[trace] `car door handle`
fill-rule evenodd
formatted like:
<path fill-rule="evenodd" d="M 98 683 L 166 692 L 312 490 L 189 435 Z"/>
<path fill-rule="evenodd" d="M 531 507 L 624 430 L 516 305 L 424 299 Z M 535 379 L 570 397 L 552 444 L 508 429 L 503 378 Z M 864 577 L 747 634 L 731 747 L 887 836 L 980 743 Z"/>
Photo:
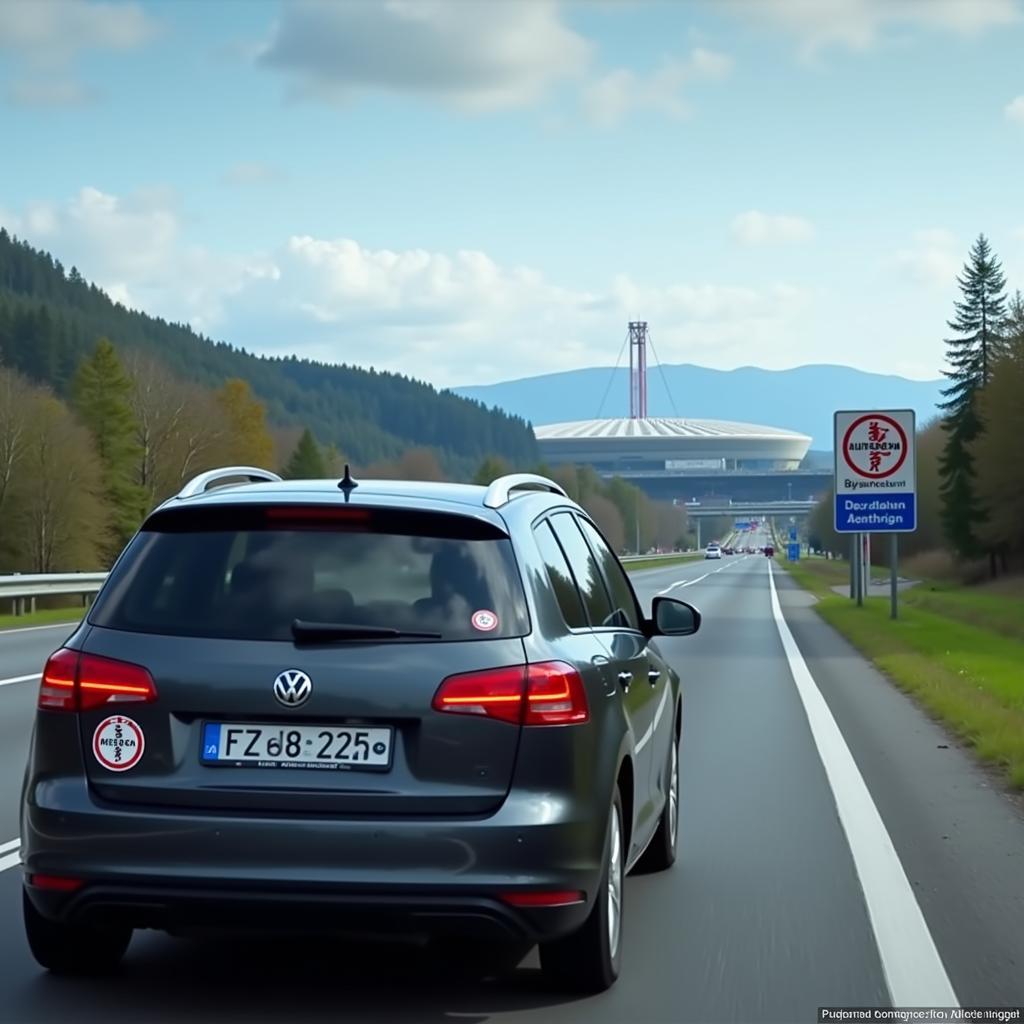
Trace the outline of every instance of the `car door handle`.
<path fill-rule="evenodd" d="M 609 659 L 602 655 L 596 655 L 591 658 L 591 663 L 596 666 L 605 666 L 609 664 Z"/>
<path fill-rule="evenodd" d="M 618 680 L 624 691 L 628 692 L 633 679 L 633 673 L 629 671 L 618 672 Z"/>
<path fill-rule="evenodd" d="M 650 670 L 648 673 L 648 678 L 651 685 L 654 686 L 658 683 L 657 682 L 661 675 L 661 672 L 657 670 Z"/>

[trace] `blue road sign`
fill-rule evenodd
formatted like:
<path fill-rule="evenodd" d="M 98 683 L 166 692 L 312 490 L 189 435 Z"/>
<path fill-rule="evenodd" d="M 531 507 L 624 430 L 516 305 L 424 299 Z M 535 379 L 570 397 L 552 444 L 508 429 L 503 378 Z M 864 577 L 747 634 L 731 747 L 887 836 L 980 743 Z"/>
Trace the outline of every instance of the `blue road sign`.
<path fill-rule="evenodd" d="M 791 526 L 789 530 L 789 542 L 793 543 L 797 542 L 798 538 L 797 533 L 797 529 L 795 526 Z"/>
<path fill-rule="evenodd" d="M 881 533 L 886 532 L 913 532 L 916 528 L 916 497 L 914 493 L 891 493 L 884 496 L 839 494 L 835 498 L 835 524 L 837 532 Z"/>
<path fill-rule="evenodd" d="M 788 561 L 798 561 L 800 558 L 800 543 L 790 543 L 788 546 Z"/>

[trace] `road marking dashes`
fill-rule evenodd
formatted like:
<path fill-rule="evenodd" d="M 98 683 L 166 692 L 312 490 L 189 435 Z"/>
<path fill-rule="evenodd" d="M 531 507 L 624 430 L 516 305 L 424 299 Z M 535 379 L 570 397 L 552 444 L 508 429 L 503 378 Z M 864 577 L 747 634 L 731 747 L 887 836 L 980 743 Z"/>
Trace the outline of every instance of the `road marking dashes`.
<path fill-rule="evenodd" d="M 0 687 L 40 679 L 42 674 L 37 672 L 32 674 L 22 676 L 0 679 Z"/>
<path fill-rule="evenodd" d="M 768 570 L 772 611 L 791 673 L 810 725 L 812 736 L 827 777 L 860 883 L 883 971 L 893 1006 L 960 1006 L 892 840 L 842 734 L 795 641 L 781 609 L 770 560 Z"/>
<path fill-rule="evenodd" d="M 0 844 L 0 872 L 7 870 L 21 863 L 20 848 L 20 839 L 15 839 L 10 841 Z"/>

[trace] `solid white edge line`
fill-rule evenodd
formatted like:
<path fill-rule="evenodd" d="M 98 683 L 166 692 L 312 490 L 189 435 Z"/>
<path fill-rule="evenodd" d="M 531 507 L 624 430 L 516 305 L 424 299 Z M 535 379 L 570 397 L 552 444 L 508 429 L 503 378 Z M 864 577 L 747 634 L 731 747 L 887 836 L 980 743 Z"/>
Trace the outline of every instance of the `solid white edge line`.
<path fill-rule="evenodd" d="M 20 846 L 20 839 L 17 838 L 0 844 L 0 854 L 4 854 Z"/>
<path fill-rule="evenodd" d="M 0 873 L 18 865 L 21 863 L 20 852 L 14 851 L 16 852 L 0 857 Z"/>
<path fill-rule="evenodd" d="M 783 615 L 769 559 L 768 570 L 772 611 L 793 679 L 802 702 L 835 801 L 840 823 L 845 833 L 864 898 L 889 993 L 894 1006 L 960 1006 L 912 888 L 891 839 L 844 738 L 795 641 Z"/>
<path fill-rule="evenodd" d="M 5 679 L 0 679 L 0 687 L 40 679 L 43 673 L 39 672 L 24 676 L 12 677 Z"/>

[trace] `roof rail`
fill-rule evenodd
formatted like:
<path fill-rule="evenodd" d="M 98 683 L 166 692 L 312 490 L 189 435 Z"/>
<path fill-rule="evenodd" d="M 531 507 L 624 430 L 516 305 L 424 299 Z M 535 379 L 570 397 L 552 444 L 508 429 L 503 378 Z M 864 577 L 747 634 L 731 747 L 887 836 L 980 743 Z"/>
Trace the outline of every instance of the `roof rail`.
<path fill-rule="evenodd" d="M 483 499 L 484 506 L 496 509 L 508 503 L 512 498 L 512 492 L 519 490 L 539 490 L 548 492 L 565 497 L 569 497 L 564 489 L 553 481 L 540 475 L 525 473 L 520 473 L 502 476 L 491 483 L 488 487 Z"/>
<path fill-rule="evenodd" d="M 231 466 L 210 470 L 198 475 L 188 482 L 176 495 L 177 499 L 189 498 L 205 492 L 213 486 L 242 477 L 248 482 L 281 482 L 282 478 L 278 475 L 270 471 L 254 467 L 244 466 Z"/>

